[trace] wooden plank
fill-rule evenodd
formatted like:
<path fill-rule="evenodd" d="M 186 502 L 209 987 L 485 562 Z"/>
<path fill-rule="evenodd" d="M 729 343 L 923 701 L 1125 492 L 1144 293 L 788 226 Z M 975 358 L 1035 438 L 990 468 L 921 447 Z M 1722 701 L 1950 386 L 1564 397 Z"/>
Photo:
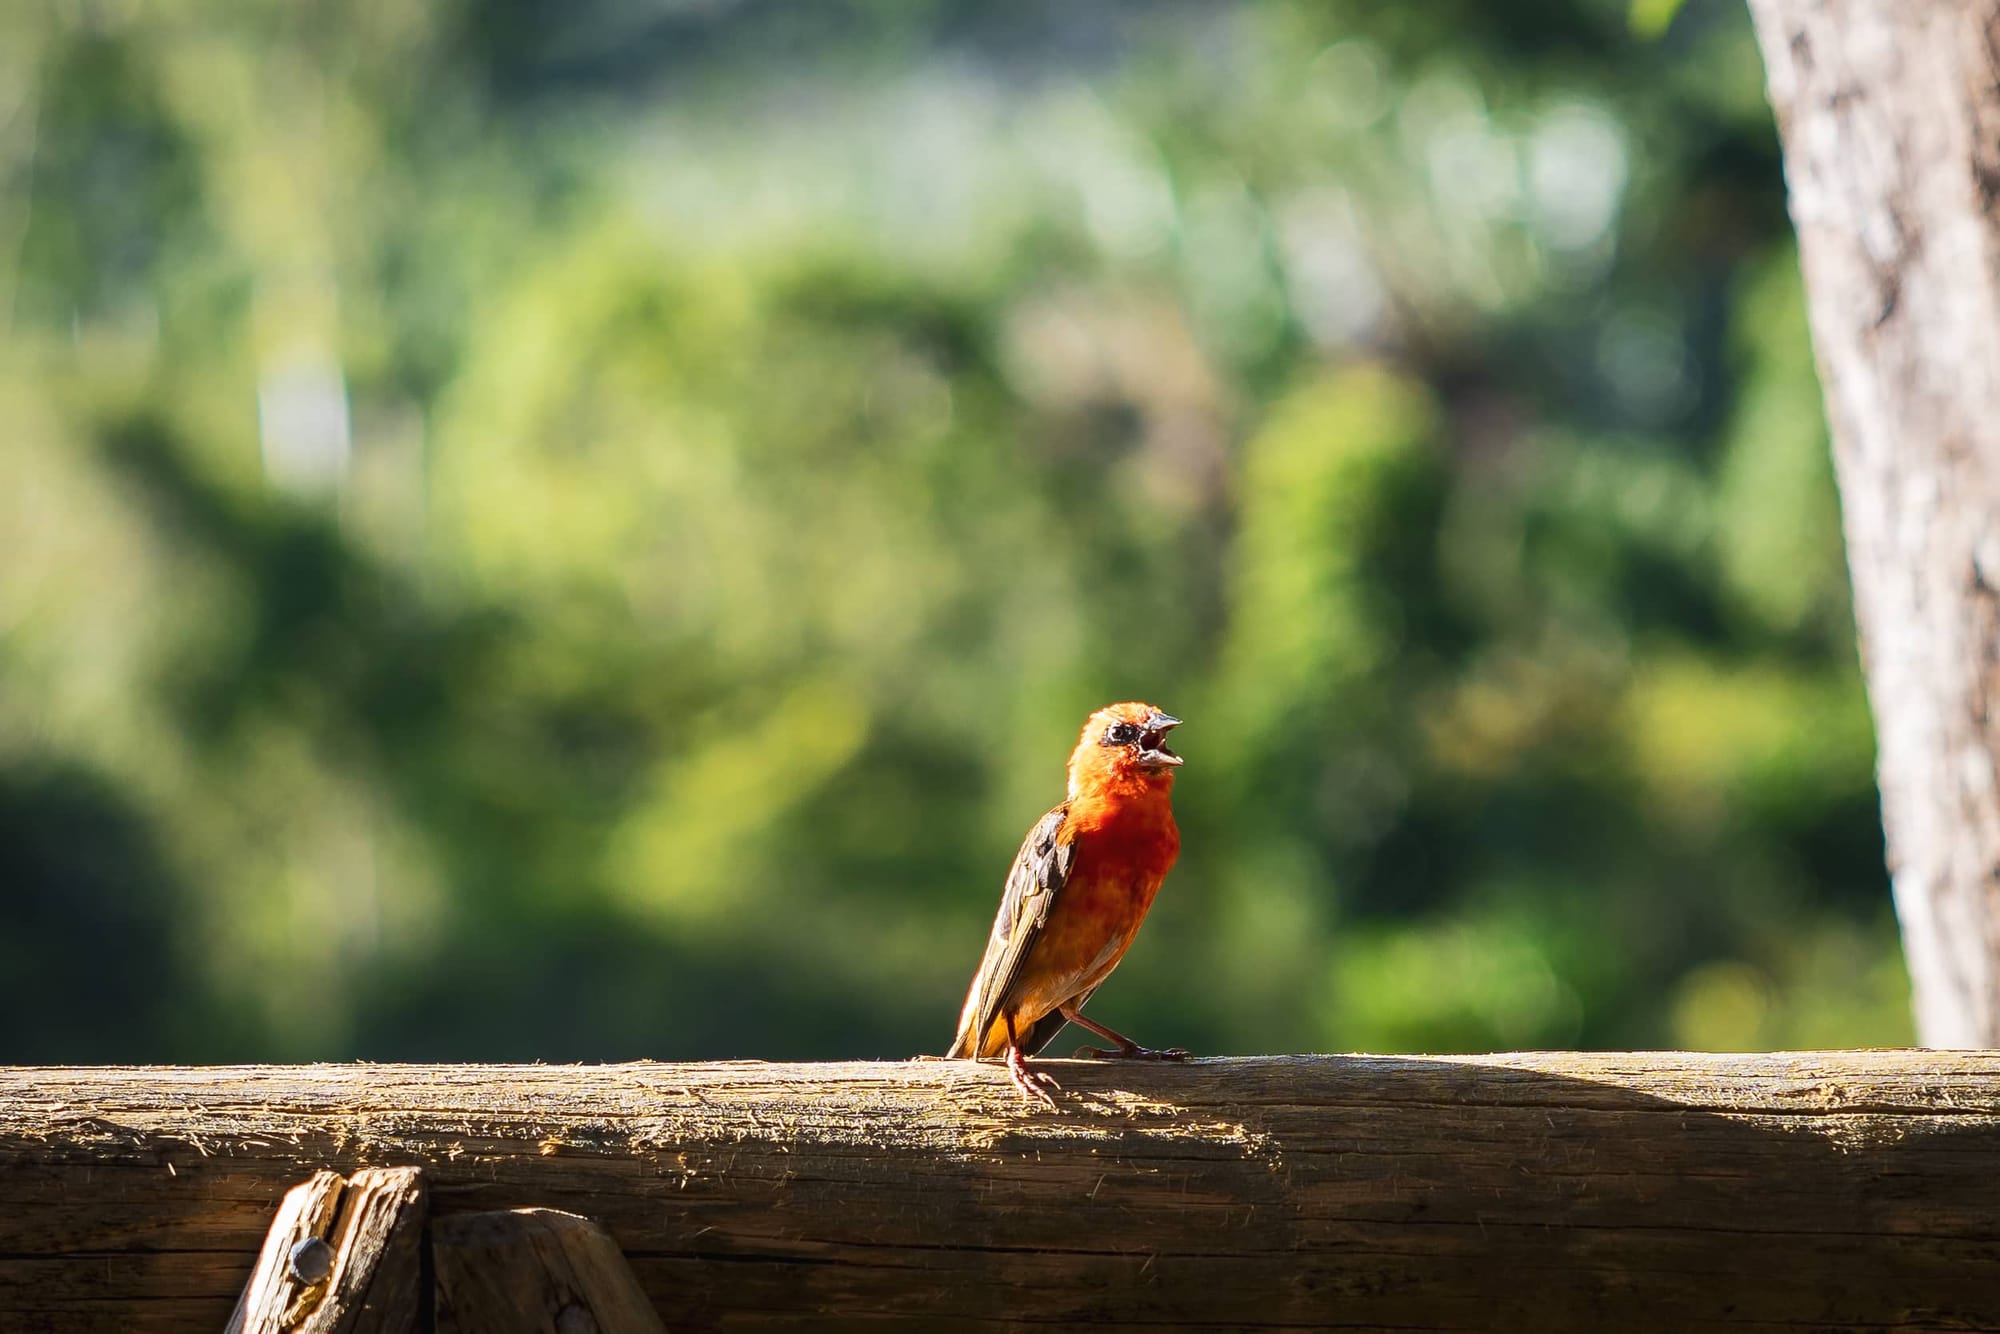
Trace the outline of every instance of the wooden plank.
<path fill-rule="evenodd" d="M 424 1294 L 421 1284 L 423 1233 L 429 1201 L 421 1169 L 410 1167 L 360 1169 L 346 1185 L 332 1243 L 333 1255 L 327 1297 L 298 1328 L 300 1334 L 409 1334 L 419 1326 Z"/>
<path fill-rule="evenodd" d="M 1101 1324 L 1125 1328 L 1281 1326 L 1568 1330 L 2000 1329 L 2000 1055 L 1922 1050 L 1748 1055 L 1561 1053 L 1442 1058 L 1313 1057 L 1199 1060 L 1180 1066 L 1053 1062 L 1065 1092 L 1061 1114 L 1027 1108 L 996 1067 L 950 1063 L 0 1070 L 0 1330 L 207 1329 L 223 1323 L 283 1191 L 316 1166 L 422 1165 L 437 1216 L 530 1206 L 567 1210 L 602 1222 L 670 1328 L 765 1327 L 811 1319 L 910 1328 Z"/>
<path fill-rule="evenodd" d="M 407 1334 L 420 1324 L 423 1294 L 420 1283 L 427 1197 L 420 1168 L 362 1168 L 349 1180 L 322 1170 L 287 1194 L 267 1234 L 254 1272 L 224 1334 Z"/>
<path fill-rule="evenodd" d="M 339 1174 L 322 1169 L 287 1193 L 267 1234 L 252 1276 L 226 1326 L 224 1334 L 279 1334 L 302 1318 L 308 1300 L 318 1300 L 326 1273 L 314 1271 L 308 1283 L 292 1258 L 313 1243 L 324 1249 L 337 1215 L 344 1181 Z"/>
<path fill-rule="evenodd" d="M 587 1218 L 545 1208 L 452 1215 L 438 1219 L 432 1230 L 436 1334 L 664 1334 L 664 1327 L 616 1244 L 602 1228 Z"/>

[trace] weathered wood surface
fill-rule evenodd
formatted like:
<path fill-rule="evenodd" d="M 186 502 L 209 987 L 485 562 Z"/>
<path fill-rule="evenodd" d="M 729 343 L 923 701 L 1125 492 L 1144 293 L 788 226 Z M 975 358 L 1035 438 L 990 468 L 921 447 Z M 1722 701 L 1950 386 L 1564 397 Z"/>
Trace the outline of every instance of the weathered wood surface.
<path fill-rule="evenodd" d="M 296 1328 L 299 1334 L 410 1334 L 416 1327 L 421 1298 L 423 1230 L 427 1211 L 427 1194 L 420 1169 L 410 1167 L 362 1168 L 346 1183 L 332 1239 L 335 1258 L 326 1299 Z"/>
<path fill-rule="evenodd" d="M 435 1334 L 665 1334 L 658 1315 L 613 1239 L 591 1219 L 550 1209 L 521 1209 L 455 1215 L 440 1219 L 431 1232 L 436 1284 Z"/>
<path fill-rule="evenodd" d="M 422 1304 L 422 1260 L 427 1191 L 418 1167 L 363 1168 L 350 1181 L 323 1169 L 287 1193 L 266 1236 L 251 1278 L 223 1334 L 407 1334 L 415 1329 Z M 317 1245 L 317 1254 L 301 1249 Z"/>
<path fill-rule="evenodd" d="M 1226 1059 L 1167 1066 L 1052 1062 L 1064 1085 L 1063 1114 L 1026 1109 L 997 1067 L 950 1063 L 0 1070 L 0 1331 L 214 1331 L 224 1323 L 285 1189 L 318 1166 L 423 1165 L 434 1216 L 533 1205 L 595 1217 L 619 1243 L 670 1329 L 864 1323 L 915 1329 L 1101 1323 L 1130 1328 L 1280 1326 L 1480 1330 L 2000 1329 L 2000 1054 L 1897 1051 L 1759 1056 L 1640 1054 Z"/>
<path fill-rule="evenodd" d="M 250 1278 L 223 1334 L 276 1334 L 300 1322 L 323 1293 L 325 1280 L 331 1274 L 333 1254 L 329 1245 L 320 1259 L 308 1257 L 310 1273 L 294 1273 L 300 1262 L 294 1259 L 302 1247 L 332 1234 L 345 1180 L 338 1173 L 321 1170 L 286 1193 L 266 1237 Z"/>
<path fill-rule="evenodd" d="M 1840 488 L 1856 615 L 1878 741 L 1878 769 L 1894 891 L 1912 976 L 1920 1037 L 1932 1046 L 2000 1046 L 2000 590 L 2000 0 L 1750 0 L 1779 128 Z"/>

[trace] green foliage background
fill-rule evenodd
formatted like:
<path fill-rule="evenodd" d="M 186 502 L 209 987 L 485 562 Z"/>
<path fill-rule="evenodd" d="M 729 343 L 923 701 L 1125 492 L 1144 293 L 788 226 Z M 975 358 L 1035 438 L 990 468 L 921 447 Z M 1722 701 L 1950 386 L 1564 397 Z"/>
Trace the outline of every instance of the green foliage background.
<path fill-rule="evenodd" d="M 1110 699 L 1145 697 L 1183 715 L 1183 863 L 1098 1012 L 1146 1039 L 1213 1051 L 1868 1044 L 1909 1038 L 1831 482 L 1775 148 L 1746 17 L 1733 2 L 877 3 L 167 0 L 29 0 L 0 16 L 0 1029 L 5 1061 L 893 1056 L 942 1048 L 1018 837 L 1060 793 L 1062 759 L 1085 713 Z"/>

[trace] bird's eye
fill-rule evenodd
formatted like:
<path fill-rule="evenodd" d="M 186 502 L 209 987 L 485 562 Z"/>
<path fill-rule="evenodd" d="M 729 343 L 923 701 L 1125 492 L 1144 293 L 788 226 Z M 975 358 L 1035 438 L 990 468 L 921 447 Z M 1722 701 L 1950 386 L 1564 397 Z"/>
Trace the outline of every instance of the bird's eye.
<path fill-rule="evenodd" d="M 1134 724 L 1127 722 L 1121 722 L 1110 728 L 1105 735 L 1105 744 L 1114 745 L 1128 745 L 1137 741 L 1141 734 L 1140 729 Z"/>

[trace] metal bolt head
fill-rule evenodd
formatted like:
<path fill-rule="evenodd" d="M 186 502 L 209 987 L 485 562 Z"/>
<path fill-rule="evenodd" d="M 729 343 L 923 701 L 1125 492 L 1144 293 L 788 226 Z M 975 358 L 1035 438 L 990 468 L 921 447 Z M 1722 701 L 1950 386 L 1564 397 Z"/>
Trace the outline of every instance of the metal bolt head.
<path fill-rule="evenodd" d="M 308 1237 L 295 1244 L 289 1254 L 289 1270 L 294 1279 L 309 1286 L 324 1282 L 331 1273 L 335 1258 L 333 1249 L 320 1237 Z"/>

